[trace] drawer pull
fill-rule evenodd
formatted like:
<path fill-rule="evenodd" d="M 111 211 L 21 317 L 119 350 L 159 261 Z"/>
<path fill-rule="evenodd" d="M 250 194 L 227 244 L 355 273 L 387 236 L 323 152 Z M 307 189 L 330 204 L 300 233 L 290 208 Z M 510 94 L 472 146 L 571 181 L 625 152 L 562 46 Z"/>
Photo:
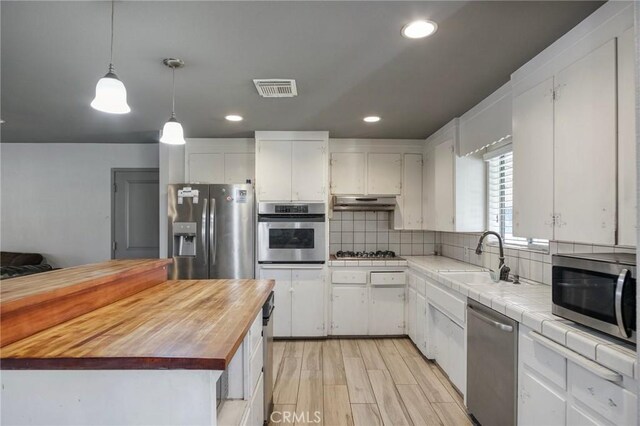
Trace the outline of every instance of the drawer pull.
<path fill-rule="evenodd" d="M 577 364 L 594 374 L 608 381 L 615 382 L 622 382 L 622 375 L 602 366 L 599 364 L 577 353 L 554 341 L 534 331 L 530 331 L 529 336 L 536 342 L 542 345 Z M 590 387 L 589 391 L 593 393 Z"/>
<path fill-rule="evenodd" d="M 613 407 L 617 407 L 617 405 L 610 397 L 609 399 L 609 406 Z"/>

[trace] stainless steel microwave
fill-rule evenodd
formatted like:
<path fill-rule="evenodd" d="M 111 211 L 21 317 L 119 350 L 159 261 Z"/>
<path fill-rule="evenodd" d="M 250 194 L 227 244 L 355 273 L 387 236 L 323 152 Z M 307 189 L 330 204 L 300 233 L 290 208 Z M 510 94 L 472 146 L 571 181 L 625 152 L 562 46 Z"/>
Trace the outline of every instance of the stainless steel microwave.
<path fill-rule="evenodd" d="M 564 254 L 554 255 L 552 261 L 552 313 L 635 344 L 636 336 L 636 261 L 635 254 L 623 253 L 589 253 L 587 254 Z"/>
<path fill-rule="evenodd" d="M 271 203 L 260 203 L 258 207 L 258 263 L 326 263 L 326 225 L 325 204 L 321 203 L 297 204 Z"/>

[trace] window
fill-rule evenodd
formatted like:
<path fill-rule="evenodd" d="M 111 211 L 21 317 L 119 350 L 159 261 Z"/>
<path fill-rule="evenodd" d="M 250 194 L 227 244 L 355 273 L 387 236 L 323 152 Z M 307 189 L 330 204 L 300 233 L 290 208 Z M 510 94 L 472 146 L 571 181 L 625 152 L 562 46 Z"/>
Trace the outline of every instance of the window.
<path fill-rule="evenodd" d="M 504 243 L 508 245 L 538 249 L 546 249 L 548 245 L 548 240 L 518 237 L 513 236 L 513 154 L 511 145 L 507 145 L 486 154 L 487 166 L 487 207 L 488 229 L 497 232 L 503 237 Z"/>

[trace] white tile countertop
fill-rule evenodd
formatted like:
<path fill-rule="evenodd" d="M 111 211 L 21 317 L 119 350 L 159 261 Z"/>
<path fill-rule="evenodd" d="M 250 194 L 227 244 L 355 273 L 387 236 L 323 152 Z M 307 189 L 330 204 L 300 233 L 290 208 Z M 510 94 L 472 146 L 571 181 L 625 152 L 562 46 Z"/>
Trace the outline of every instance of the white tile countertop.
<path fill-rule="evenodd" d="M 639 372 L 637 366 L 635 348 L 601 333 L 552 314 L 551 286 L 522 280 L 520 285 L 503 282 L 497 284 L 473 283 L 462 282 L 460 277 L 447 273 L 456 272 L 473 272 L 487 270 L 476 266 L 441 256 L 408 256 L 406 259 L 410 268 L 414 269 L 444 286 L 475 300 L 525 325 L 547 337 L 588 358 L 617 372 L 638 379 Z"/>

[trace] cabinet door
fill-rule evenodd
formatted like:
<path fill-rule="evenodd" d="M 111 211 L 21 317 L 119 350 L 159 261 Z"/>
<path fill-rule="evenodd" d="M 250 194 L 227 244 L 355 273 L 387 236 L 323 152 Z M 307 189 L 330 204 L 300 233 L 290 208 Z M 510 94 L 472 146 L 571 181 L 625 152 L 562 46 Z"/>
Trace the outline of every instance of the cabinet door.
<path fill-rule="evenodd" d="M 587 414 L 584 409 L 575 405 L 570 405 L 568 409 L 567 418 L 567 425 L 572 426 L 609 426 L 613 423 L 602 421 L 597 421 L 592 414 Z"/>
<path fill-rule="evenodd" d="M 518 385 L 519 390 L 518 397 L 518 426 L 534 426 L 547 425 L 545 426 L 565 425 L 566 417 L 566 401 L 564 396 L 555 391 L 552 387 L 533 375 L 532 373 L 525 369 L 521 369 L 519 376 Z"/>
<path fill-rule="evenodd" d="M 257 170 L 256 183 L 258 187 L 258 197 L 259 201 L 291 201 L 292 177 L 292 141 L 280 141 L 270 140 L 268 141 L 258 141 L 257 166 Z"/>
<path fill-rule="evenodd" d="M 402 167 L 402 159 L 401 154 L 391 153 L 369 153 L 367 164 L 367 193 L 374 195 L 401 195 Z"/>
<path fill-rule="evenodd" d="M 367 335 L 368 331 L 367 323 L 368 311 L 367 288 L 363 286 L 333 286 L 332 293 L 332 335 Z"/>
<path fill-rule="evenodd" d="M 449 325 L 449 352 L 451 359 L 451 368 L 448 374 L 450 379 L 454 385 L 463 395 L 466 394 L 466 350 L 464 329 L 454 322 L 450 320 Z"/>
<path fill-rule="evenodd" d="M 513 232 L 515 236 L 531 238 L 553 239 L 553 165 L 554 147 L 553 126 L 554 121 L 553 78 L 550 78 L 514 98 L 513 103 L 513 205 Z"/>
<path fill-rule="evenodd" d="M 430 333 L 429 340 L 431 340 L 431 352 L 438 363 L 444 371 L 448 373 L 450 370 L 449 349 L 448 338 L 448 323 L 450 320 L 440 311 L 431 305 L 429 305 L 428 310 L 430 317 Z"/>
<path fill-rule="evenodd" d="M 296 337 L 325 336 L 325 311 L 324 307 L 325 291 L 325 285 L 324 272 L 322 269 L 292 270 L 292 336 Z"/>
<path fill-rule="evenodd" d="M 615 244 L 616 197 L 616 53 L 615 38 L 558 73 L 556 79 L 554 166 L 554 203 L 557 217 L 555 233 L 555 240 L 608 244 Z"/>
<path fill-rule="evenodd" d="M 636 150 L 635 137 L 636 133 L 635 112 L 634 49 L 633 26 L 625 32 L 618 42 L 618 204 L 619 223 L 618 236 L 618 244 L 636 246 L 636 209 L 637 205 L 636 196 Z"/>
<path fill-rule="evenodd" d="M 365 193 L 365 153 L 332 153 L 330 165 L 331 175 L 331 193 L 337 195 L 361 195 Z"/>
<path fill-rule="evenodd" d="M 435 200 L 435 154 L 434 150 L 430 150 L 424 154 L 423 177 L 423 229 L 428 230 L 435 230 L 437 226 L 435 213 L 436 209 Z"/>
<path fill-rule="evenodd" d="M 215 184 L 224 183 L 224 172 L 225 168 L 224 159 L 224 154 L 220 153 L 192 153 L 189 156 L 187 181 L 191 183 L 198 183 Z"/>
<path fill-rule="evenodd" d="M 326 198 L 325 196 L 326 144 L 324 141 L 294 141 L 292 145 L 292 199 L 298 201 L 317 201 L 324 202 Z"/>
<path fill-rule="evenodd" d="M 273 315 L 274 327 L 274 337 L 290 337 L 292 333 L 292 294 L 291 279 L 292 277 L 290 269 L 260 269 L 260 279 L 270 279 L 275 280 L 274 299 L 275 306 Z"/>
<path fill-rule="evenodd" d="M 404 287 L 394 286 L 396 287 L 372 287 L 370 292 L 371 296 L 371 300 L 369 316 L 369 335 L 402 335 L 404 328 Z"/>
<path fill-rule="evenodd" d="M 250 412 L 250 416 L 251 420 L 249 424 L 254 425 L 263 425 L 264 421 L 264 378 L 262 373 L 256 385 L 255 392 L 251 400 Z"/>
<path fill-rule="evenodd" d="M 225 156 L 224 172 L 225 171 L 224 183 L 229 184 L 245 184 L 249 180 L 254 183 L 255 177 L 255 153 L 227 153 Z"/>
<path fill-rule="evenodd" d="M 416 338 L 415 343 L 418 348 L 422 353 L 426 353 L 426 300 L 424 295 L 417 293 L 416 300 L 416 325 L 415 330 Z"/>
<path fill-rule="evenodd" d="M 434 150 L 435 172 L 435 201 L 434 205 L 435 213 L 435 230 L 440 231 L 454 231 L 454 150 L 453 139 L 436 146 Z"/>
<path fill-rule="evenodd" d="M 422 228 L 422 174 L 423 160 L 421 154 L 405 154 L 404 159 L 402 193 L 402 225 L 404 230 L 418 230 Z"/>
<path fill-rule="evenodd" d="M 407 333 L 411 340 L 415 343 L 417 342 L 416 333 L 416 322 L 417 318 L 416 314 L 417 304 L 417 293 L 414 288 L 408 287 L 407 308 Z"/>

